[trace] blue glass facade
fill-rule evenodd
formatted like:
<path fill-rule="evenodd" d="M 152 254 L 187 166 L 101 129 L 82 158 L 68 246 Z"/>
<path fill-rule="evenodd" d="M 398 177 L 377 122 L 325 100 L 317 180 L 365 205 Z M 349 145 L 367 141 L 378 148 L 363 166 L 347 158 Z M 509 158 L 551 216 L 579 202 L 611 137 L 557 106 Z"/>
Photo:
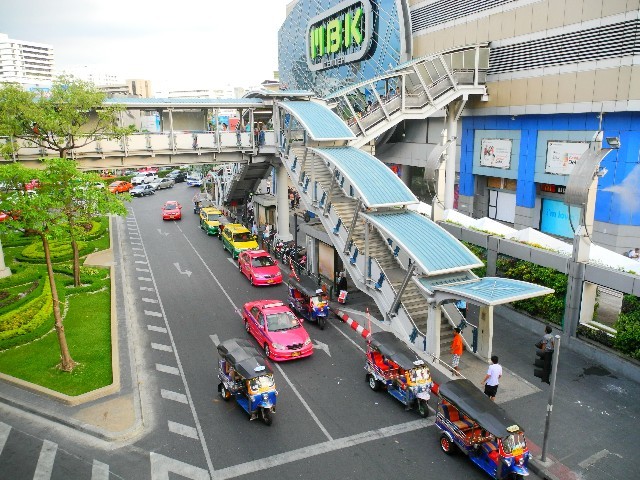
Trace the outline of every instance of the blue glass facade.
<path fill-rule="evenodd" d="M 400 63 L 404 46 L 402 36 L 404 29 L 401 25 L 398 9 L 399 2 L 395 0 L 362 0 L 370 3 L 373 11 L 373 29 L 370 47 L 366 55 L 362 60 L 316 71 L 311 71 L 307 62 L 307 31 L 311 19 L 340 4 L 344 0 L 330 0 L 322 2 L 315 0 L 300 0 L 294 7 L 279 30 L 279 66 L 280 82 L 288 89 L 304 89 L 314 91 L 318 96 L 322 97 L 342 87 L 375 77 L 394 67 Z"/>

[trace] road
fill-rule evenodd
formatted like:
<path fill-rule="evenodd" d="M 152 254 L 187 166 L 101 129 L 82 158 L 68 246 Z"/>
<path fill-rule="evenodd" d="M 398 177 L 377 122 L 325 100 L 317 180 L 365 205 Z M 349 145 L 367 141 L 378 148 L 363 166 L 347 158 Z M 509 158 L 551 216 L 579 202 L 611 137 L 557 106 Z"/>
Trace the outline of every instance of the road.
<path fill-rule="evenodd" d="M 265 298 L 285 300 L 286 287 L 251 287 L 216 237 L 208 237 L 200 228 L 190 200 L 195 190 L 182 184 L 132 201 L 128 218 L 118 220 L 118 238 L 126 273 L 124 303 L 136 353 L 137 372 L 142 394 L 145 429 L 141 437 L 113 445 L 3 406 L 0 427 L 0 479 L 43 479 L 120 478 L 127 479 L 210 478 L 274 478 L 285 479 L 370 478 L 486 479 L 486 475 L 463 456 L 445 456 L 438 447 L 439 434 L 431 416 L 423 420 L 384 392 L 372 392 L 364 380 L 364 340 L 343 324 L 334 320 L 322 332 L 313 324 L 304 324 L 318 347 L 309 359 L 273 365 L 279 396 L 273 425 L 269 427 L 257 421 L 250 422 L 242 409 L 233 402 L 223 402 L 217 392 L 217 357 L 214 342 L 234 337 L 247 338 L 238 311 L 249 300 Z M 159 207 L 167 200 L 178 200 L 184 206 L 182 221 L 162 222 Z"/>

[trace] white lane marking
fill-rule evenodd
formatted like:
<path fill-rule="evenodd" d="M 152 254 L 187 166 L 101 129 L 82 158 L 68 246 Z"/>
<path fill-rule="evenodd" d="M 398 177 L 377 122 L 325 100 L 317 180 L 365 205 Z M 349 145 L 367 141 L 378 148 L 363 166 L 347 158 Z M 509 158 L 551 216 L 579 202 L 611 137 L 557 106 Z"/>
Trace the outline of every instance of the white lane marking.
<path fill-rule="evenodd" d="M 284 372 L 280 365 L 274 364 L 280 373 L 298 398 L 301 402 L 312 418 L 321 430 L 329 440 L 333 440 L 333 439 L 327 430 L 322 424 L 311 408 Z"/>
<path fill-rule="evenodd" d="M 130 242 L 131 245 L 142 245 L 142 243 L 140 242 Z"/>
<path fill-rule="evenodd" d="M 203 469 L 162 455 L 154 452 L 150 452 L 151 474 L 151 480 L 169 480 L 169 473 L 173 473 L 192 480 L 210 480 L 209 472 Z"/>
<path fill-rule="evenodd" d="M 92 470 L 91 480 L 109 480 L 109 465 L 106 464 L 94 459 L 93 461 Z"/>
<path fill-rule="evenodd" d="M 202 257 L 193 245 L 187 236 L 182 231 L 179 225 L 176 225 L 194 252 L 201 261 L 205 268 L 221 290 L 236 312 L 240 312 L 240 311 L 226 290 L 218 279 L 213 273 Z M 286 376 L 280 366 L 276 364 L 276 366 L 287 382 L 298 397 L 326 437 L 331 440 L 332 438 L 305 401 Z M 213 469 L 211 469 L 212 473 Z"/>
<path fill-rule="evenodd" d="M 149 282 L 153 280 L 152 279 L 148 277 L 138 277 L 138 280 L 141 281 Z"/>
<path fill-rule="evenodd" d="M 161 389 L 161 394 L 162 398 L 175 401 L 180 403 L 187 404 L 189 404 L 185 395 L 177 392 L 174 392 L 169 390 Z"/>
<path fill-rule="evenodd" d="M 10 431 L 12 427 L 2 422 L 0 422 L 0 454 L 1 454 L 8 438 Z"/>
<path fill-rule="evenodd" d="M 148 330 L 163 333 L 167 333 L 167 332 L 166 328 L 152 325 L 148 325 Z"/>
<path fill-rule="evenodd" d="M 156 364 L 156 370 L 160 371 L 161 372 L 179 376 L 180 374 L 179 370 L 175 367 L 165 365 L 161 364 Z"/>
<path fill-rule="evenodd" d="M 189 277 L 191 276 L 192 272 L 188 270 L 186 270 L 182 271 L 178 262 L 177 261 L 174 265 L 180 274 L 185 274 Z"/>
<path fill-rule="evenodd" d="M 136 271 L 139 272 L 144 272 L 148 273 L 150 270 L 147 268 L 142 268 L 136 267 Z"/>
<path fill-rule="evenodd" d="M 133 263 L 140 264 L 148 265 L 148 262 L 146 261 L 137 260 Z"/>
<path fill-rule="evenodd" d="M 54 462 L 57 451 L 57 444 L 48 440 L 44 440 L 33 478 L 35 480 L 50 480 Z"/>
<path fill-rule="evenodd" d="M 230 257 L 227 258 L 227 259 L 229 262 L 235 266 L 237 266 L 237 261 Z"/>
<path fill-rule="evenodd" d="M 135 251 L 143 251 L 143 249 L 138 247 L 132 247 L 132 250 Z"/>
<path fill-rule="evenodd" d="M 198 439 L 198 433 L 196 429 L 190 426 L 185 425 L 171 421 L 168 421 L 168 425 L 169 431 L 189 438 Z"/>
<path fill-rule="evenodd" d="M 173 350 L 172 346 L 161 344 L 155 343 L 151 343 L 151 347 L 154 349 L 162 351 L 170 352 L 174 351 Z"/>
<path fill-rule="evenodd" d="M 214 471 L 210 453 L 208 448 L 206 442 L 198 416 L 193 403 L 189 387 L 185 376 L 184 371 L 175 343 L 165 312 L 161 298 L 159 296 L 159 307 L 163 314 L 164 321 L 171 344 L 173 346 L 174 354 L 179 374 L 184 386 L 185 391 L 189 404 L 190 409 L 194 420 L 200 442 L 209 472 L 213 473 Z M 157 285 L 153 276 L 153 272 L 150 272 L 155 290 L 157 291 Z"/>
<path fill-rule="evenodd" d="M 326 322 L 334 328 L 350 342 L 358 349 L 364 354 L 366 355 L 366 353 L 364 349 L 360 346 L 345 333 L 339 328 L 331 323 L 332 322 Z"/>
<path fill-rule="evenodd" d="M 435 423 L 432 419 L 420 419 L 401 424 L 361 433 L 355 435 L 304 447 L 268 457 L 221 469 L 215 472 L 214 479 L 219 480 L 233 478 L 257 472 L 296 461 L 302 460 L 334 451 L 338 451 L 361 444 L 394 436 L 429 427 Z"/>
<path fill-rule="evenodd" d="M 136 257 L 141 257 L 145 258 L 146 256 L 147 255 L 143 254 L 134 253 L 133 256 Z"/>
<path fill-rule="evenodd" d="M 314 348 L 318 348 L 324 351 L 330 358 L 331 356 L 328 344 L 326 344 L 317 340 L 316 340 L 314 344 Z"/>
<path fill-rule="evenodd" d="M 210 334 L 210 338 L 214 344 L 215 347 L 217 348 L 220 343 L 218 336 L 215 334 L 211 335 Z"/>
<path fill-rule="evenodd" d="M 158 317 L 162 317 L 163 316 L 162 313 L 153 311 L 144 310 L 144 314 L 148 316 Z"/>
<path fill-rule="evenodd" d="M 157 304 L 159 300 L 147 298 L 142 298 L 142 300 L 143 302 Z"/>
<path fill-rule="evenodd" d="M 141 286 L 138 288 L 142 291 L 149 291 L 153 292 L 156 290 L 152 287 Z"/>
<path fill-rule="evenodd" d="M 581 468 L 586 469 L 590 467 L 600 460 L 611 454 L 616 456 L 620 458 L 624 458 L 620 455 L 615 453 L 610 452 L 606 449 L 604 449 L 592 455 L 578 464 Z"/>

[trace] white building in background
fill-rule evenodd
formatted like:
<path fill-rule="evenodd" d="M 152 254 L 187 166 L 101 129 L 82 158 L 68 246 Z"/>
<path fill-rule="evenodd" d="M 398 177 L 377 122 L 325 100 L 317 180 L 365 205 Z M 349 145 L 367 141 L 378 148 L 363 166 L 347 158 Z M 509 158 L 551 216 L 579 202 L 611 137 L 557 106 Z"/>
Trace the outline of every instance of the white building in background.
<path fill-rule="evenodd" d="M 125 83 L 118 75 L 100 70 L 98 67 L 91 65 L 82 65 L 80 66 L 73 66 L 64 68 L 61 73 L 72 76 L 81 80 L 90 82 L 97 86 L 106 86 L 123 85 Z"/>
<path fill-rule="evenodd" d="M 53 46 L 35 42 L 12 39 L 6 34 L 0 32 L 0 82 L 16 82 L 27 88 L 33 87 L 38 88 L 47 88 L 51 86 L 53 77 L 54 55 Z"/>

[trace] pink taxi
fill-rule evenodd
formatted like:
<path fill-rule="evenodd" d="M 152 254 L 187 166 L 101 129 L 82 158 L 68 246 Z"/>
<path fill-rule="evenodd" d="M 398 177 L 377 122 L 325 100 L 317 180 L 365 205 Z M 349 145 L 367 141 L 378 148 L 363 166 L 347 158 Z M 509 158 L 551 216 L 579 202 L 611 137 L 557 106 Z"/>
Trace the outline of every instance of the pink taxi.
<path fill-rule="evenodd" d="M 281 284 L 283 280 L 281 272 L 275 260 L 264 250 L 245 250 L 239 254 L 238 261 L 238 265 L 240 272 L 248 278 L 252 285 L 270 285 Z"/>
<path fill-rule="evenodd" d="M 246 303 L 243 308 L 242 315 L 246 331 L 255 337 L 258 343 L 264 350 L 267 357 L 275 361 L 290 360 L 309 356 L 314 352 L 310 337 L 302 325 L 302 321 L 292 312 L 286 304 L 278 300 L 259 300 Z"/>

